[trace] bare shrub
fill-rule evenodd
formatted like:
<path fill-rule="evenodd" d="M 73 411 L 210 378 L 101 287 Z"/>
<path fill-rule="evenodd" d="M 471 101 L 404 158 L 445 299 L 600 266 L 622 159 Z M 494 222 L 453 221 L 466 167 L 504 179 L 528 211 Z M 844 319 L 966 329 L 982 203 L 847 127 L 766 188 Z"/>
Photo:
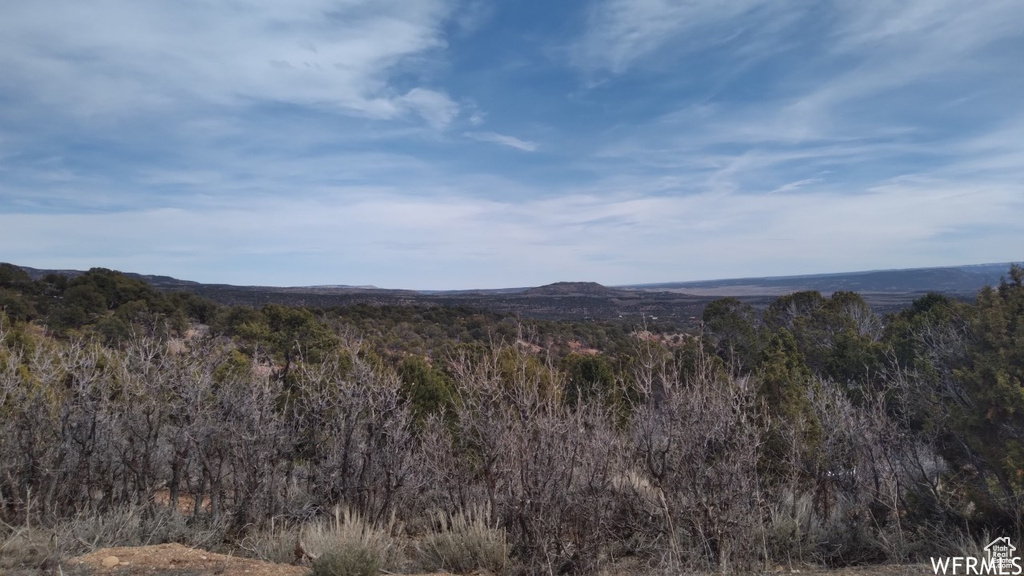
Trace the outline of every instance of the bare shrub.
<path fill-rule="evenodd" d="M 613 535 L 609 528 L 614 510 L 611 487 L 624 451 L 621 437 L 612 428 L 613 419 L 605 408 L 595 405 L 581 405 L 571 410 L 563 409 L 559 401 L 557 376 L 547 367 L 541 367 L 520 355 L 507 354 L 503 356 L 500 352 L 476 365 L 463 364 L 458 384 L 461 396 L 450 445 L 454 456 L 444 473 L 455 478 L 462 498 L 481 498 L 461 507 L 488 506 L 501 526 L 509 534 L 511 550 L 527 572 L 588 572 L 602 560 L 601 553 Z"/>
<path fill-rule="evenodd" d="M 938 531 L 941 536 L 934 542 L 935 546 L 930 555 L 935 557 L 944 556 L 953 556 L 983 558 L 987 555 L 984 547 L 993 541 L 993 535 L 987 531 L 983 531 L 979 534 L 971 534 L 965 531 L 958 530 L 954 531 L 948 530 Z"/>
<path fill-rule="evenodd" d="M 303 386 L 289 396 L 290 405 L 286 411 L 293 440 L 292 453 L 285 456 L 292 461 L 302 463 L 291 472 L 292 480 L 302 486 L 312 502 L 325 507 L 341 505 L 359 513 L 372 523 L 385 523 L 393 510 L 401 509 L 412 470 L 413 437 L 411 413 L 399 398 L 397 377 L 391 372 L 379 373 L 357 357 L 350 370 L 336 361 L 300 367 L 298 377 Z"/>
<path fill-rule="evenodd" d="M 103 513 L 83 512 L 73 518 L 59 523 L 54 529 L 55 539 L 64 555 L 84 554 L 100 548 L 120 546 L 139 546 L 175 542 L 195 547 L 214 547 L 223 541 L 227 528 L 226 524 L 214 525 L 195 523 L 189 524 L 184 516 L 177 510 L 164 510 L 154 514 L 146 507 L 135 505 L 123 505 Z"/>
<path fill-rule="evenodd" d="M 62 558 L 62 554 L 51 530 L 23 527 L 15 529 L 4 530 L 0 539 L 0 573 L 6 573 L 13 570 L 36 571 L 56 564 Z"/>
<path fill-rule="evenodd" d="M 655 378 L 648 374 L 636 379 L 642 384 L 643 403 L 635 409 L 630 432 L 636 463 L 661 503 L 660 513 L 651 521 L 660 527 L 664 564 L 674 569 L 701 570 L 708 569 L 733 570 L 753 567 L 760 558 L 760 520 L 762 513 L 757 465 L 763 434 L 758 419 L 753 385 L 746 378 L 734 378 L 719 370 L 702 355 L 698 355 L 695 371 L 686 382 L 680 381 L 675 370 L 665 370 Z M 650 506 L 650 497 L 637 493 L 646 508 Z M 643 383 L 661 381 L 660 388 Z"/>
<path fill-rule="evenodd" d="M 803 523 L 812 529 L 792 536 L 790 540 L 803 558 L 832 565 L 841 565 L 888 560 L 902 562 L 921 558 L 921 550 L 934 548 L 932 542 L 939 536 L 929 526 L 930 511 L 920 509 L 916 520 L 909 515 L 918 503 L 932 508 L 939 497 L 938 478 L 944 466 L 928 436 L 914 433 L 891 416 L 887 407 L 901 392 L 893 382 L 884 382 L 879 389 L 860 391 L 860 405 L 855 405 L 844 388 L 831 382 L 822 382 L 810 400 L 822 427 L 820 454 L 811 483 L 801 487 L 798 496 L 811 495 L 813 504 Z"/>
<path fill-rule="evenodd" d="M 203 337 L 168 345 L 152 339 L 130 338 L 116 351 L 85 340 L 41 340 L 35 347 L 0 346 L 0 516 L 6 550 L 38 551 L 36 561 L 102 546 L 176 542 L 213 547 L 231 540 L 258 558 L 294 561 L 296 545 L 320 560 L 318 571 L 351 573 L 400 565 L 400 537 L 420 537 L 419 556 L 429 568 L 535 573 L 595 573 L 622 559 L 668 572 L 755 569 L 771 561 L 837 564 L 913 559 L 938 546 L 954 550 L 964 538 L 947 519 L 959 515 L 956 491 L 941 483 L 945 464 L 936 454 L 934 437 L 907 422 L 920 382 L 907 370 L 888 373 L 875 388 L 851 390 L 824 381 L 800 390 L 809 409 L 785 422 L 769 422 L 752 378 L 732 375 L 695 347 L 682 369 L 657 342 L 642 338 L 617 384 L 619 406 L 609 407 L 599 398 L 563 403 L 563 377 L 549 360 L 510 346 L 450 359 L 458 394 L 448 413 L 432 414 L 416 426 L 392 369 L 363 359 L 358 338 L 346 338 L 348 349 L 313 362 L 296 355 L 286 379 L 273 377 L 273 370 L 224 370 L 239 353 L 229 340 Z M 782 439 L 772 475 L 760 470 L 769 423 Z"/>

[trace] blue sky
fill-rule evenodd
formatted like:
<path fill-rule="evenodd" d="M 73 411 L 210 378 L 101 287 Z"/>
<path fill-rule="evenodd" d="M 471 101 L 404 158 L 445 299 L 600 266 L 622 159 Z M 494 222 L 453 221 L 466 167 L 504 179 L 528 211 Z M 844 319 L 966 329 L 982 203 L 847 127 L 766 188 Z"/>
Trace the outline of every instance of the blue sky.
<path fill-rule="evenodd" d="M 1010 261 L 1024 258 L 1024 6 L 1019 0 L 871 0 L 820 2 L 801 0 L 599 0 L 590 2 L 329 0 L 259 1 L 0 0 L 0 260 L 41 268 L 105 267 L 209 282 L 279 285 L 346 284 L 432 289 L 537 285 L 562 279 L 616 284 Z"/>

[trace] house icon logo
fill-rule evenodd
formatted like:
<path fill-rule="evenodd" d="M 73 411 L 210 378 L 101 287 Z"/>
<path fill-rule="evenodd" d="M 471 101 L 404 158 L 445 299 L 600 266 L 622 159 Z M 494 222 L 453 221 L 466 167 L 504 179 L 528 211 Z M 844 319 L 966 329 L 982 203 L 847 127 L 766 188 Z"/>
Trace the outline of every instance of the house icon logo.
<path fill-rule="evenodd" d="M 997 538 L 984 547 L 988 559 L 992 566 L 999 567 L 1010 566 L 1015 557 L 1013 553 L 1017 548 L 1010 542 L 1009 537 L 1005 537 Z"/>

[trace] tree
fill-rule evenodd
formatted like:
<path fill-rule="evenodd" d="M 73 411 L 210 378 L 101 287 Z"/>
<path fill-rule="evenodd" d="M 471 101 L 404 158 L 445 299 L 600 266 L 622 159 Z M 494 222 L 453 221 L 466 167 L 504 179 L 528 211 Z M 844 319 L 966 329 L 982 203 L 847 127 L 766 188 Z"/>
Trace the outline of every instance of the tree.
<path fill-rule="evenodd" d="M 74 328 L 79 328 L 88 323 L 95 321 L 107 311 L 104 295 L 95 286 L 87 284 L 76 284 L 68 288 L 63 294 L 63 298 L 50 317 L 50 324 L 58 330 L 64 330 Z"/>
<path fill-rule="evenodd" d="M 4 311 L 11 320 L 31 320 L 35 315 L 35 310 L 30 301 L 17 291 L 0 288 L 0 311 Z"/>
<path fill-rule="evenodd" d="M 709 303 L 702 313 L 705 337 L 717 355 L 736 370 L 742 372 L 754 368 L 760 349 L 754 310 L 750 305 L 744 304 L 735 298 L 724 298 Z"/>
<path fill-rule="evenodd" d="M 575 406 L 583 402 L 594 400 L 608 400 L 610 394 L 614 391 L 615 380 L 612 370 L 608 363 L 603 357 L 594 355 L 574 355 L 567 357 L 565 361 L 566 381 L 563 390 L 563 403 L 568 406 Z"/>
<path fill-rule="evenodd" d="M 809 320 L 817 310 L 825 305 L 825 300 L 818 291 L 801 291 L 779 297 L 770 304 L 765 314 L 765 325 L 774 332 L 784 327 L 792 333 L 803 323 Z"/>
<path fill-rule="evenodd" d="M 450 412 L 455 405 L 456 394 L 454 382 L 446 373 L 433 366 L 424 358 L 420 356 L 412 356 L 403 360 L 399 365 L 398 372 L 401 382 L 399 393 L 402 398 L 410 407 L 417 422 L 422 423 L 430 415 Z"/>
<path fill-rule="evenodd" d="M 292 364 L 298 361 L 320 362 L 324 360 L 327 354 L 338 351 L 339 339 L 329 328 L 314 317 L 311 311 L 305 308 L 293 308 L 269 303 L 260 310 L 259 316 L 243 323 L 238 328 L 238 334 L 243 338 L 266 349 L 274 361 L 280 364 L 280 368 L 277 372 L 278 377 L 287 383 Z"/>
<path fill-rule="evenodd" d="M 810 396 L 821 387 L 799 351 L 795 339 L 787 330 L 781 329 L 769 337 L 761 354 L 757 395 L 768 422 L 763 464 L 769 474 L 778 477 L 792 474 L 805 477 L 813 474 L 817 450 L 821 436 L 821 425 L 814 411 Z M 794 466 L 799 468 L 795 470 L 786 469 Z"/>
<path fill-rule="evenodd" d="M 765 325 L 774 332 L 784 328 L 791 333 L 806 363 L 818 376 L 847 384 L 864 383 L 880 369 L 883 350 L 880 341 L 882 334 L 882 323 L 859 294 L 839 291 L 826 299 L 816 292 L 799 292 L 781 297 L 771 304 L 766 313 Z"/>
<path fill-rule="evenodd" d="M 1024 269 L 1016 265 L 1011 268 L 1009 281 L 1003 279 L 997 289 L 986 287 L 979 293 L 976 306 L 978 312 L 972 324 L 973 339 L 967 364 L 955 374 L 962 380 L 967 401 L 955 405 L 956 424 L 968 449 L 975 455 L 974 464 L 992 475 L 994 482 L 982 484 L 983 491 L 992 493 L 985 503 L 995 507 L 1006 522 L 1012 522 L 1019 535 L 1024 533 Z"/>
<path fill-rule="evenodd" d="M 31 285 L 32 281 L 28 273 L 14 265 L 6 263 L 0 263 L 0 288 L 16 288 L 23 289 Z"/>

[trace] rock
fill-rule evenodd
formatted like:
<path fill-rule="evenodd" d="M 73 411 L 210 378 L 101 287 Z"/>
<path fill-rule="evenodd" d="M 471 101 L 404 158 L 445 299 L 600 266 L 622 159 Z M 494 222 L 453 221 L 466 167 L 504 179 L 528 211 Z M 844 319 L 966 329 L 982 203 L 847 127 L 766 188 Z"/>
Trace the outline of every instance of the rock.
<path fill-rule="evenodd" d="M 120 561 L 118 557 L 114 556 L 108 556 L 102 559 L 101 564 L 105 568 L 112 568 L 119 565 Z"/>

